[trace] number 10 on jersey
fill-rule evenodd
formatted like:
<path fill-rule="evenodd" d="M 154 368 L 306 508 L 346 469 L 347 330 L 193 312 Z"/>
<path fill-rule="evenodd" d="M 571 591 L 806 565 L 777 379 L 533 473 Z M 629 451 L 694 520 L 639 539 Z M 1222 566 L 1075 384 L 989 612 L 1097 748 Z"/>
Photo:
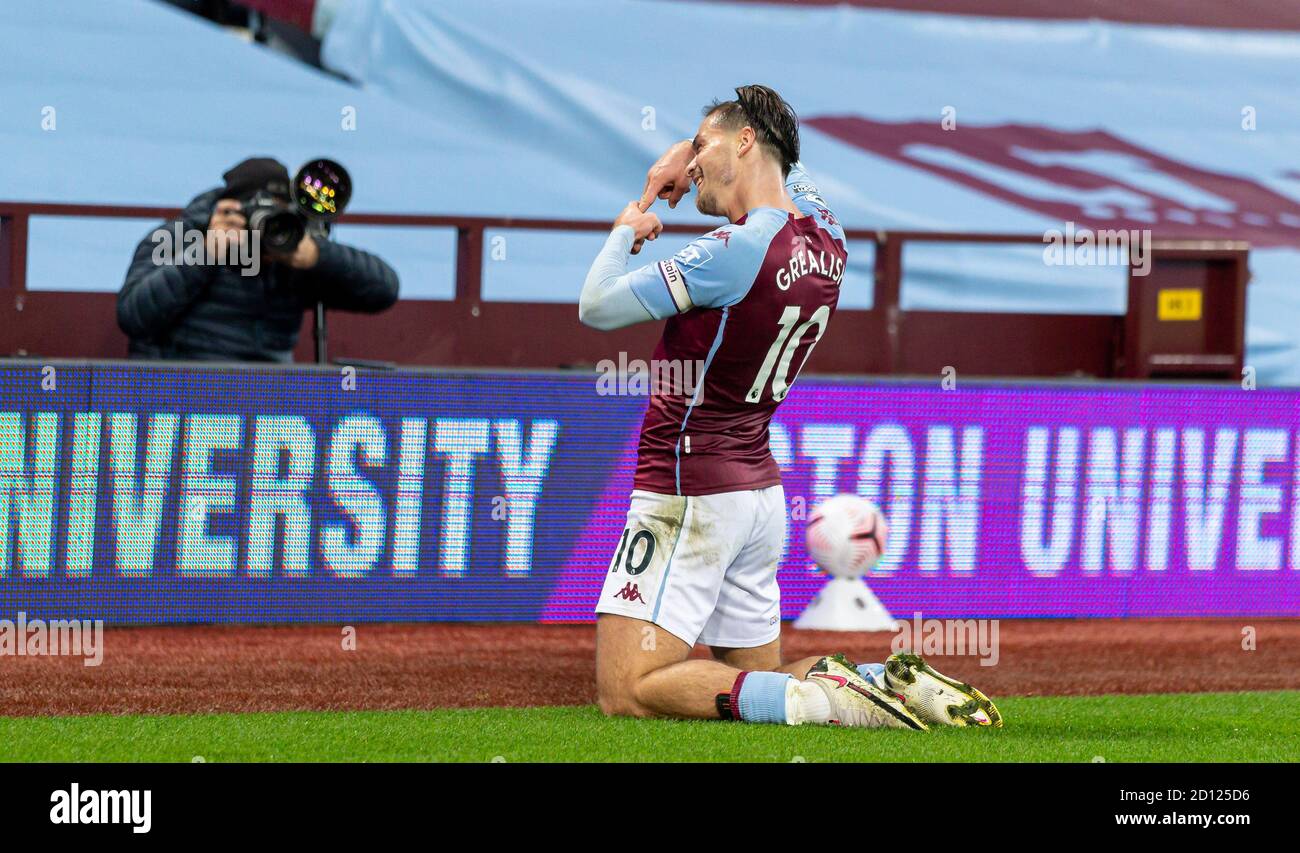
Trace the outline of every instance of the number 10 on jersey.
<path fill-rule="evenodd" d="M 781 403 L 824 332 L 830 311 L 829 306 L 823 305 L 816 310 L 809 319 L 796 327 L 801 313 L 801 306 L 786 306 L 778 322 L 779 328 L 777 336 L 771 345 L 745 398 L 747 403 L 757 403 L 771 375 L 772 399 Z M 816 324 L 816 334 L 794 376 L 788 379 L 791 363 L 805 333 Z"/>

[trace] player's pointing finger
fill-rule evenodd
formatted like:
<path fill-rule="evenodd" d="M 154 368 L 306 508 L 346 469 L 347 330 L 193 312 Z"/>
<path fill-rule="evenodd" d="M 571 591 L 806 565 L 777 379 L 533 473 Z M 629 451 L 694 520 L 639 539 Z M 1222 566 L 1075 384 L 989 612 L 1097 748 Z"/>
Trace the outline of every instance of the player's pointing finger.
<path fill-rule="evenodd" d="M 642 196 L 636 203 L 640 211 L 644 212 L 649 209 L 661 191 L 659 186 L 654 182 L 653 177 L 648 177 Z"/>
<path fill-rule="evenodd" d="M 668 199 L 670 209 L 675 208 L 676 204 L 689 192 L 690 186 L 689 182 L 683 182 L 678 185 L 674 185 Z"/>

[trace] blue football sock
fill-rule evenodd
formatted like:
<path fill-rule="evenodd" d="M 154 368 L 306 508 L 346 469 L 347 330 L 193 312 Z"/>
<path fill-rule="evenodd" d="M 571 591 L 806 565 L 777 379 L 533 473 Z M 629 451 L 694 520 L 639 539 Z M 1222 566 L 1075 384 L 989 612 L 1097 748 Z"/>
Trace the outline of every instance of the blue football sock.
<path fill-rule="evenodd" d="M 858 673 L 866 680 L 883 689 L 889 689 L 884 677 L 885 668 L 883 664 L 879 663 L 870 663 L 868 664 L 859 664 L 857 667 Z"/>
<path fill-rule="evenodd" d="M 783 724 L 787 722 L 786 711 L 786 695 L 787 685 L 793 676 L 782 673 L 753 671 L 745 674 L 740 681 L 739 688 L 733 696 L 733 708 L 741 721 L 756 723 L 770 723 Z"/>

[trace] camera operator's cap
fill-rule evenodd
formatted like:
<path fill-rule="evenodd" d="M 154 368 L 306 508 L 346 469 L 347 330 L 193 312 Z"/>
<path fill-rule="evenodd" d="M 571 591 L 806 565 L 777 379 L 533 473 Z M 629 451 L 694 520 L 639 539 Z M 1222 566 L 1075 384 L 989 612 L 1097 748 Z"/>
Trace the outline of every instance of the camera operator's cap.
<path fill-rule="evenodd" d="M 221 197 L 243 199 L 263 190 L 278 198 L 290 200 L 290 177 L 286 167 L 277 160 L 270 158 L 248 158 L 223 174 L 225 184 Z"/>

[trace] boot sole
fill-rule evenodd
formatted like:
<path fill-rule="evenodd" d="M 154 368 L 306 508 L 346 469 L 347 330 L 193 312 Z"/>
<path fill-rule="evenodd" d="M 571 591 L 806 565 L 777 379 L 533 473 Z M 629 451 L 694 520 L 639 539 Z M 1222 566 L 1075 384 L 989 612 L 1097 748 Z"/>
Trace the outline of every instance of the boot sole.
<path fill-rule="evenodd" d="M 967 702 L 949 707 L 949 716 L 960 725 L 974 727 L 990 727 L 999 728 L 1003 726 L 1002 716 L 992 701 L 980 691 L 969 684 L 947 677 L 928 665 L 920 655 L 905 653 L 891 656 L 885 665 L 887 673 L 890 677 L 909 685 L 915 683 L 916 678 L 913 669 L 922 672 L 957 692 L 968 697 Z M 990 722 L 984 723 L 973 717 L 977 710 L 983 710 Z"/>

